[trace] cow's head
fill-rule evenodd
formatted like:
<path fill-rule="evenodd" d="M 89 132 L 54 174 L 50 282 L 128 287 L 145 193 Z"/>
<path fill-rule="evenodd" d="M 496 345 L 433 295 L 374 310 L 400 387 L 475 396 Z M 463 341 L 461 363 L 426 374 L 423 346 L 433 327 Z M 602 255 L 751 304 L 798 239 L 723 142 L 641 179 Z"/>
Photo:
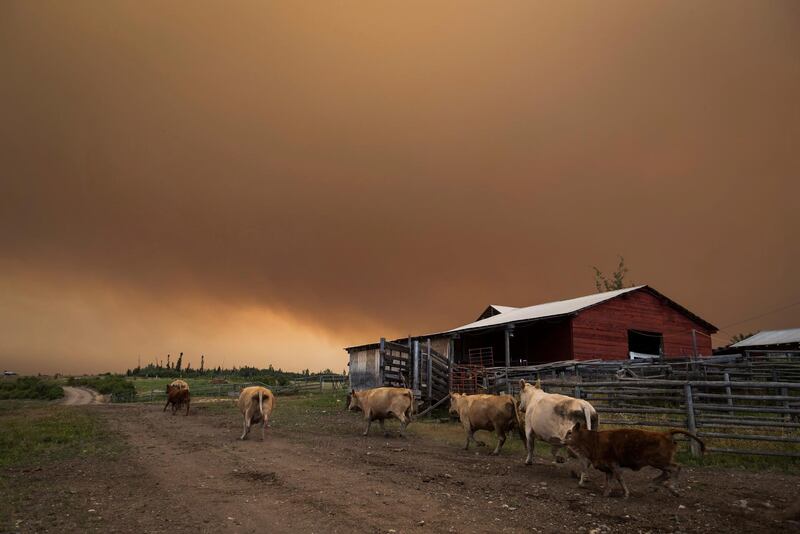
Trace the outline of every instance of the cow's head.
<path fill-rule="evenodd" d="M 519 410 L 523 413 L 536 395 L 541 392 L 541 383 L 539 380 L 534 384 L 527 383 L 523 378 L 519 381 L 520 395 Z"/>
<path fill-rule="evenodd" d="M 358 394 L 355 390 L 351 390 L 347 397 L 346 409 L 350 411 L 363 411 L 361 405 L 360 399 Z"/>
<path fill-rule="evenodd" d="M 458 416 L 459 414 L 458 410 L 459 402 L 463 394 L 455 393 L 450 393 L 450 404 L 449 411 L 450 415 L 454 416 Z"/>

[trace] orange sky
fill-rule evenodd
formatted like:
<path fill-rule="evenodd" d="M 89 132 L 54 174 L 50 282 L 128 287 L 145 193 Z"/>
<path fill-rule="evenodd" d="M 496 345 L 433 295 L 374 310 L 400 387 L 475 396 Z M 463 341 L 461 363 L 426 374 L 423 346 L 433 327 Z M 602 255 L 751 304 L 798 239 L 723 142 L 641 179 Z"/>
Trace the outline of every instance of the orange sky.
<path fill-rule="evenodd" d="M 800 209 L 800 4 L 794 1 L 602 2 L 206 2 L 149 4 L 140 2 L 30 2 L 0 2 L 0 366 L 24 372 L 116 371 L 182 350 L 195 367 L 205 352 L 208 365 L 269 365 L 292 369 L 344 368 L 343 345 L 452 327 L 473 320 L 487 303 L 525 305 L 594 292 L 591 264 L 611 270 L 622 253 L 636 283 L 647 283 L 725 330 L 718 342 L 739 331 L 800 326 L 800 306 L 726 329 L 727 325 L 800 300 Z"/>

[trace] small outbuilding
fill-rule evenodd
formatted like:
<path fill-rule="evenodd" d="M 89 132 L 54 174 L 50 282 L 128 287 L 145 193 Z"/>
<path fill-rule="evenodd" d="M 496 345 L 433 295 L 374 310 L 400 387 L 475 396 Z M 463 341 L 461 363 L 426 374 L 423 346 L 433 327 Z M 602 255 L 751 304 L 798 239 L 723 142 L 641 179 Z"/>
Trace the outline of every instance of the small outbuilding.
<path fill-rule="evenodd" d="M 767 351 L 771 352 L 782 351 L 796 351 L 800 350 L 800 327 L 795 329 L 775 330 L 760 332 L 733 344 L 726 348 L 726 353 L 734 349 L 738 351 Z"/>

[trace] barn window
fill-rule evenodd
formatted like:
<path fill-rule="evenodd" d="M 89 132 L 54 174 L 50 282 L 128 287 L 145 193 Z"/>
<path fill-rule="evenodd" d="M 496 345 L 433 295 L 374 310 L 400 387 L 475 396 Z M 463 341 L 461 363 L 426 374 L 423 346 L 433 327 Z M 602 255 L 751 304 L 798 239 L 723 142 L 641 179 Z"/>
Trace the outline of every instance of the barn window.
<path fill-rule="evenodd" d="M 638 358 L 657 357 L 663 355 L 663 333 L 637 330 L 628 330 L 628 348 L 631 359 Z"/>

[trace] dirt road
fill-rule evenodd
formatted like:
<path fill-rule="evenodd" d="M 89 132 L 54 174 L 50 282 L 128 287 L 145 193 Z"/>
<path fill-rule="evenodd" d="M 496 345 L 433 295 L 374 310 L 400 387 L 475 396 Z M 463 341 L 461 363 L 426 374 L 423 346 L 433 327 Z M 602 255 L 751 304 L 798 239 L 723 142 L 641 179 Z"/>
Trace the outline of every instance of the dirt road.
<path fill-rule="evenodd" d="M 78 387 L 62 386 L 65 394 L 62 404 L 74 406 L 79 405 L 96 404 L 100 402 L 100 397 L 97 392 L 88 388 Z"/>
<path fill-rule="evenodd" d="M 685 468 L 679 485 L 684 495 L 672 498 L 665 490 L 650 491 L 645 484 L 656 472 L 631 473 L 626 476 L 633 494 L 629 500 L 602 497 L 599 485 L 603 477 L 595 471 L 589 489 L 579 489 L 565 467 L 542 460 L 527 468 L 520 453 L 489 457 L 486 448 L 467 452 L 422 435 L 385 438 L 376 433 L 366 438 L 359 436 L 360 418 L 337 410 L 281 410 L 280 400 L 266 440 L 237 441 L 241 420 L 230 403 L 194 406 L 190 416 L 173 416 L 152 405 L 104 405 L 79 408 L 102 414 L 114 433 L 123 436 L 127 449 L 115 460 L 86 457 L 44 472 L 35 470 L 17 475 L 35 483 L 40 479 L 44 493 L 34 490 L 18 532 L 103 531 L 126 532 L 294 532 L 398 532 L 760 532 L 797 529 L 800 524 L 778 520 L 779 513 L 792 503 L 800 488 L 800 477 L 777 473 Z"/>

